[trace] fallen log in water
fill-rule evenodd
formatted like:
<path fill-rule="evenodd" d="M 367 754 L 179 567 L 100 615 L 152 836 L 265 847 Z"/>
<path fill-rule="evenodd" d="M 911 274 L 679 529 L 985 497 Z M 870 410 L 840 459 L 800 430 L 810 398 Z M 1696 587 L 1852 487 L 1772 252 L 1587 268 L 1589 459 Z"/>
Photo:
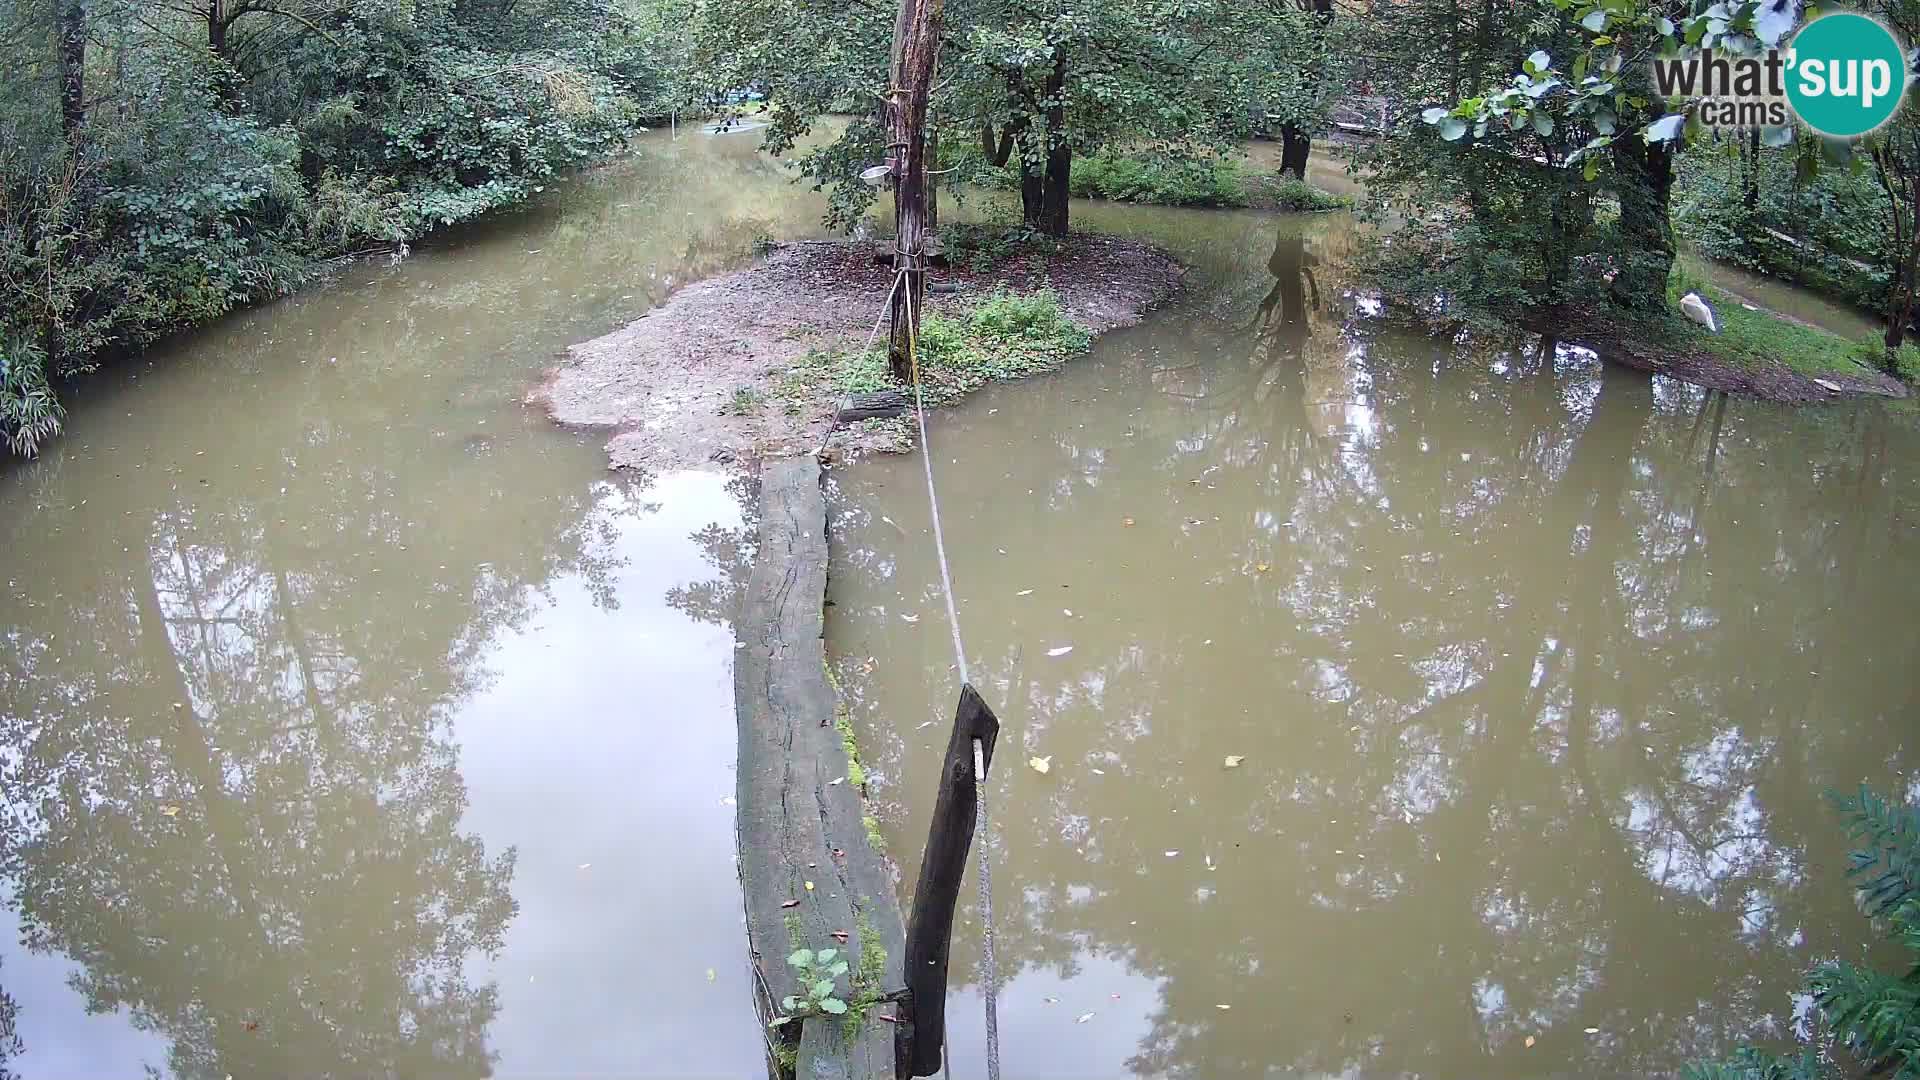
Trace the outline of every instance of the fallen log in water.
<path fill-rule="evenodd" d="M 794 951 L 834 949 L 853 969 L 836 980 L 835 996 L 854 1007 L 850 1016 L 810 1015 L 780 1026 L 781 1037 L 798 1036 L 794 1073 L 809 1080 L 893 1080 L 895 1060 L 893 1025 L 883 1019 L 894 1007 L 874 1000 L 902 988 L 903 925 L 884 860 L 867 836 L 863 793 L 856 786 L 827 673 L 822 639 L 828 552 L 820 465 L 811 455 L 768 462 L 762 471 L 759 550 L 736 623 L 735 699 L 739 731 L 737 798 L 739 856 L 751 955 L 770 1020 L 784 1013 L 783 998 L 810 996 L 786 961 Z"/>

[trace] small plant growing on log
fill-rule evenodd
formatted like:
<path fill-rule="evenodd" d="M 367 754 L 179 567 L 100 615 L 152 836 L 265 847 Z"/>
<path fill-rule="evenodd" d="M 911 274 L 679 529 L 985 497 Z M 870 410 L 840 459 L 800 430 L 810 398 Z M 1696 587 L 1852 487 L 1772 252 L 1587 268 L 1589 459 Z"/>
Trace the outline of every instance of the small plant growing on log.
<path fill-rule="evenodd" d="M 800 948 L 787 958 L 787 962 L 794 970 L 805 994 L 786 996 L 781 1004 L 786 1013 L 773 1020 L 770 1026 L 777 1027 L 793 1020 L 813 1015 L 845 1015 L 849 1009 L 847 1002 L 836 995 L 836 980 L 849 971 L 849 963 L 839 958 L 838 949 L 809 950 Z"/>

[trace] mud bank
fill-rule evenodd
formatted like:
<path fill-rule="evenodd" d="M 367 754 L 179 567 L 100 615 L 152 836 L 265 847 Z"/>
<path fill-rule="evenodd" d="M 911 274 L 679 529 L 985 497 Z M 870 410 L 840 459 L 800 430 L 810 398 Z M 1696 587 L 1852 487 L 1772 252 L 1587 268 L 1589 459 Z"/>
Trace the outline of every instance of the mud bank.
<path fill-rule="evenodd" d="M 802 242 L 777 248 L 751 267 L 688 285 L 649 314 L 610 334 L 572 347 L 530 397 L 563 425 L 613 430 L 607 449 L 613 466 L 662 470 L 811 451 L 824 444 L 844 450 L 899 449 L 898 440 L 857 425 L 834 430 L 836 391 L 795 377 L 809 355 L 861 348 L 880 317 L 893 271 L 875 261 L 871 242 Z M 961 266 L 933 270 L 929 280 L 940 290 L 929 295 L 929 311 L 954 311 L 1001 288 L 1020 293 L 1050 288 L 1070 318 L 1095 333 L 1133 324 L 1175 289 L 1182 270 L 1172 257 L 1147 243 L 1109 236 L 1076 235 L 1051 251 L 1022 253 L 984 270 Z"/>

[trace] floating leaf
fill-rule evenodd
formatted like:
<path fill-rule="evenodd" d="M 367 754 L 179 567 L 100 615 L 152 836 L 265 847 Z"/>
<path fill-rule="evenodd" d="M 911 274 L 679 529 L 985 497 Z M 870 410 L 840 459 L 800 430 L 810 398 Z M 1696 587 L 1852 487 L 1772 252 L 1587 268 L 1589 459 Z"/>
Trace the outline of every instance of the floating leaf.
<path fill-rule="evenodd" d="M 1233 1007 L 1229 1004 L 1221 1003 L 1215 1006 L 1217 1010 L 1225 1011 L 1229 1010 Z"/>
<path fill-rule="evenodd" d="M 1267 572 L 1270 568 L 1269 564 L 1263 563 L 1255 565 L 1256 572 L 1261 573 Z"/>
<path fill-rule="evenodd" d="M 1177 857 L 1181 852 L 1177 849 L 1171 849 L 1164 852 L 1165 857 Z"/>
<path fill-rule="evenodd" d="M 1021 590 L 1015 594 L 1017 596 L 1024 596 L 1031 595 L 1035 590 L 1030 588 L 1029 589 Z"/>
<path fill-rule="evenodd" d="M 833 780 L 829 781 L 827 786 L 837 786 L 844 783 L 847 779 L 844 775 Z"/>
<path fill-rule="evenodd" d="M 1135 523 L 1135 519 L 1131 517 L 1127 517 L 1122 520 L 1123 527 L 1132 527 Z"/>
<path fill-rule="evenodd" d="M 580 871 L 585 871 L 591 868 L 592 864 L 591 862 L 586 862 L 578 865 L 577 869 Z"/>
<path fill-rule="evenodd" d="M 919 620 L 919 616 L 902 613 L 900 617 L 904 621 L 911 624 L 916 624 Z"/>
<path fill-rule="evenodd" d="M 1073 646 L 1068 645 L 1056 647 L 1048 650 L 1047 656 L 1052 657 L 1057 657 L 1065 655 L 1073 651 Z"/>
<path fill-rule="evenodd" d="M 815 885 L 813 881 L 809 880 L 803 883 L 806 890 L 810 892 L 815 889 Z"/>
<path fill-rule="evenodd" d="M 1035 771 L 1042 774 L 1047 774 L 1050 770 L 1050 756 L 1034 756 L 1029 758 L 1028 764 Z"/>
<path fill-rule="evenodd" d="M 715 970 L 709 967 L 706 971 L 706 977 L 709 982 L 714 982 L 717 978 L 717 974 Z"/>
<path fill-rule="evenodd" d="M 1598 1034 L 1602 1030 L 1598 1027 L 1588 1027 L 1584 1029 L 1584 1033 L 1590 1035 Z"/>
<path fill-rule="evenodd" d="M 791 899 L 783 902 L 780 906 L 784 909 L 794 908 L 800 906 L 801 901 L 797 899 Z"/>
<path fill-rule="evenodd" d="M 174 805 L 167 805 L 160 807 L 159 811 L 163 816 L 172 817 L 176 817 L 181 811 L 181 807 Z"/>
<path fill-rule="evenodd" d="M 1534 1046 L 1536 1042 L 1535 1036 L 1528 1035 L 1524 1041 L 1524 1046 L 1530 1048 Z"/>
<path fill-rule="evenodd" d="M 1095 1016 L 1095 1012 L 1088 1012 L 1076 1017 L 1075 1024 L 1085 1024 Z"/>
<path fill-rule="evenodd" d="M 1224 758 L 1224 767 L 1229 769 L 1239 767 L 1245 759 L 1245 755 L 1229 755 Z"/>

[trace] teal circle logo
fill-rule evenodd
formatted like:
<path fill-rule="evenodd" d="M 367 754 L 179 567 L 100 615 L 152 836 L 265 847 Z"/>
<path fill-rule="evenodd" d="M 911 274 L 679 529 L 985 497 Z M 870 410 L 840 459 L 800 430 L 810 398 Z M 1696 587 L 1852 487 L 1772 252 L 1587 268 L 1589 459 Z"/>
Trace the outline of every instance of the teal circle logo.
<path fill-rule="evenodd" d="M 1876 20 L 1860 14 L 1843 12 L 1825 15 L 1806 24 L 1793 39 L 1787 60 L 1786 96 L 1798 117 L 1817 133 L 1834 138 L 1849 138 L 1867 134 L 1888 121 L 1901 104 L 1909 82 L 1904 49 L 1893 33 Z"/>

